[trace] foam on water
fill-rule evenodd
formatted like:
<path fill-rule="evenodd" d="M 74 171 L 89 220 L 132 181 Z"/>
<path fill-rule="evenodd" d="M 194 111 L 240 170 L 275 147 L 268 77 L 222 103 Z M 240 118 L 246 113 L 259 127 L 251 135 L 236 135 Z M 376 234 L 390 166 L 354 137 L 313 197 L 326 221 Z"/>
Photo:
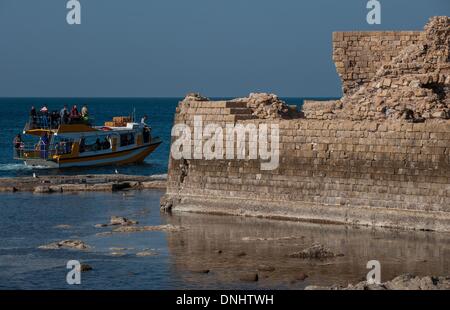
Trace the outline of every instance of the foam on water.
<path fill-rule="evenodd" d="M 27 166 L 28 165 L 17 163 L 19 164 L 0 164 L 0 171 L 11 171 L 26 170 L 41 169 L 46 167 L 36 166 L 37 167 Z"/>

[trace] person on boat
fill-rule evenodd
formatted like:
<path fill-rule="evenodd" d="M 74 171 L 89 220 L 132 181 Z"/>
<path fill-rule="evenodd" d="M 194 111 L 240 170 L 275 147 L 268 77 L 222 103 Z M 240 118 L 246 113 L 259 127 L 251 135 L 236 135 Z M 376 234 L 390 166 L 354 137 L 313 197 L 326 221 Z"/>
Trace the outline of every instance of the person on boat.
<path fill-rule="evenodd" d="M 30 112 L 30 119 L 31 129 L 32 129 L 36 128 L 37 120 L 37 116 L 38 118 L 37 112 L 34 106 L 32 106 Z"/>
<path fill-rule="evenodd" d="M 86 149 L 85 140 L 86 139 L 82 138 L 79 145 L 79 151 L 81 152 L 85 152 Z"/>
<path fill-rule="evenodd" d="M 41 108 L 40 111 L 42 114 L 47 114 L 48 113 L 48 109 L 47 105 L 44 104 Z"/>
<path fill-rule="evenodd" d="M 102 145 L 99 138 L 97 138 L 95 143 L 94 146 L 94 151 L 98 151 L 102 149 Z"/>
<path fill-rule="evenodd" d="M 109 139 L 106 137 L 105 136 L 103 143 L 103 148 L 104 150 L 109 149 L 111 145 L 110 144 Z"/>
<path fill-rule="evenodd" d="M 65 141 L 64 147 L 65 146 L 64 150 L 64 154 L 70 154 L 72 149 L 72 143 L 73 145 L 72 141 Z"/>
<path fill-rule="evenodd" d="M 87 105 L 85 105 L 82 107 L 81 114 L 81 118 L 83 122 L 87 124 L 88 122 L 89 124 L 89 116 L 88 109 Z"/>
<path fill-rule="evenodd" d="M 71 124 L 72 123 L 76 122 L 80 119 L 80 115 L 79 113 L 76 105 L 75 104 L 72 108 L 69 116 Z"/>
<path fill-rule="evenodd" d="M 69 113 L 67 107 L 67 105 L 63 105 L 65 106 L 60 110 L 60 123 L 63 124 L 68 124 L 69 120 Z"/>
<path fill-rule="evenodd" d="M 143 130 L 143 139 L 144 143 L 149 143 L 151 139 L 151 129 L 147 126 L 145 126 Z"/>
<path fill-rule="evenodd" d="M 41 107 L 40 112 L 41 127 L 46 128 L 48 128 L 49 124 L 49 120 L 48 109 L 47 104 L 46 106 L 45 104 Z"/>
<path fill-rule="evenodd" d="M 146 124 L 146 122 L 148 118 L 147 114 L 146 116 L 145 114 L 141 119 L 141 123 L 144 124 Z"/>
<path fill-rule="evenodd" d="M 46 159 L 47 159 L 48 153 L 49 139 L 47 133 L 45 132 L 43 136 L 41 138 L 39 143 L 40 147 L 40 152 L 41 158 Z"/>
<path fill-rule="evenodd" d="M 23 142 L 20 134 L 17 134 L 15 137 L 13 142 L 15 150 L 16 155 L 19 159 L 21 156 L 21 150 L 23 146 Z"/>
<path fill-rule="evenodd" d="M 51 128 L 57 128 L 60 123 L 60 116 L 58 112 L 59 111 L 52 111 L 50 115 L 50 120 Z"/>
<path fill-rule="evenodd" d="M 87 105 L 83 105 L 81 112 L 82 117 L 87 117 L 88 115 L 88 110 Z"/>
<path fill-rule="evenodd" d="M 62 155 L 63 153 L 64 147 L 64 143 L 62 140 L 61 142 L 57 142 L 54 146 L 55 150 L 57 155 Z"/>

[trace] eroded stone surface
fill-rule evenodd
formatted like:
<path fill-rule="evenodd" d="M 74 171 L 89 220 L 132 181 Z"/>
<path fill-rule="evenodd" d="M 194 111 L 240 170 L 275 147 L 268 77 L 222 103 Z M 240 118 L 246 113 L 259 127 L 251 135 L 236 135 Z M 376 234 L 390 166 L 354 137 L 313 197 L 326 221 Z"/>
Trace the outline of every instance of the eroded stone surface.
<path fill-rule="evenodd" d="M 384 62 L 376 73 L 368 82 L 363 84 L 353 92 L 349 92 L 336 104 L 331 113 L 337 118 L 357 120 L 372 119 L 370 120 L 403 119 L 415 122 L 420 122 L 430 118 L 450 119 L 450 99 L 449 95 L 450 87 L 450 18 L 446 16 L 432 17 L 417 42 L 413 41 L 401 50 L 397 56 Z M 362 62 L 363 60 L 359 58 L 355 62 Z M 398 47 L 403 46 L 399 40 Z M 364 51 L 364 43 L 359 42 L 362 46 Z M 369 46 L 370 40 L 365 43 Z M 361 40 L 366 38 L 361 36 Z"/>

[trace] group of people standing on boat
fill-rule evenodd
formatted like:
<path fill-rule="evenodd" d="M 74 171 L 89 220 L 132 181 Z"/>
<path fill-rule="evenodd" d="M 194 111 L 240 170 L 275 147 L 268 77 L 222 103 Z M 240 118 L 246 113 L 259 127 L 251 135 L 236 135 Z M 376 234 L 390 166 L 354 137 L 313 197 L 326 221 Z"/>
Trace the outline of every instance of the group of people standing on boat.
<path fill-rule="evenodd" d="M 45 159 L 48 157 L 49 145 L 49 137 L 47 133 L 44 133 L 40 138 L 38 143 L 35 146 L 35 151 L 39 152 L 40 156 L 40 157 Z M 17 158 L 21 158 L 25 145 L 24 141 L 22 140 L 22 136 L 19 134 L 17 134 L 14 139 L 13 142 L 15 154 L 16 159 Z"/>
<path fill-rule="evenodd" d="M 85 124 L 90 124 L 89 114 L 87 105 L 84 105 L 81 110 L 81 114 L 78 110 L 77 105 L 73 105 L 70 112 L 66 104 L 60 111 L 54 110 L 49 112 L 47 105 L 43 105 L 38 112 L 34 106 L 31 107 L 30 114 L 30 120 L 29 124 L 31 129 L 36 128 L 49 128 L 53 129 L 57 127 L 62 124 L 76 124 L 80 123 Z"/>

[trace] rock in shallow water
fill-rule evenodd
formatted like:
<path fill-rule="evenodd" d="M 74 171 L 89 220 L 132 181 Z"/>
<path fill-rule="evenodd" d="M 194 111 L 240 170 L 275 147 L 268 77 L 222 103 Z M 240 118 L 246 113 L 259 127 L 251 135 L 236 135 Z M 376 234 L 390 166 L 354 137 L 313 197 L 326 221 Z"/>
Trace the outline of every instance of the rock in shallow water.
<path fill-rule="evenodd" d="M 63 224 L 59 224 L 61 225 L 56 225 L 55 228 L 60 229 L 71 229 L 72 227 L 71 225 Z"/>
<path fill-rule="evenodd" d="M 143 251 L 136 253 L 136 256 L 141 257 L 155 256 L 158 255 L 158 254 L 152 251 Z"/>
<path fill-rule="evenodd" d="M 315 259 L 319 259 L 330 258 L 338 256 L 343 256 L 343 254 L 336 254 L 329 249 L 322 245 L 322 244 L 317 243 L 312 245 L 312 246 L 301 251 L 289 254 L 288 256 L 294 258 Z"/>
<path fill-rule="evenodd" d="M 81 264 L 80 269 L 81 272 L 86 272 L 94 269 L 89 265 L 87 264 Z"/>
<path fill-rule="evenodd" d="M 275 267 L 268 265 L 259 265 L 257 269 L 259 270 L 257 271 L 264 271 L 271 272 L 275 270 Z"/>
<path fill-rule="evenodd" d="M 63 248 L 68 249 L 85 250 L 90 248 L 91 247 L 83 242 L 84 241 L 78 240 L 62 240 L 64 241 L 54 242 L 47 245 L 43 245 L 38 247 L 40 249 L 61 249 Z"/>
<path fill-rule="evenodd" d="M 127 218 L 118 216 L 112 216 L 110 220 L 110 225 L 126 225 L 124 226 L 130 225 L 134 225 L 139 223 L 137 221 L 131 220 Z"/>
<path fill-rule="evenodd" d="M 370 284 L 365 281 L 360 282 L 354 285 L 350 284 L 346 287 L 336 285 L 328 286 L 307 286 L 304 290 L 450 290 L 450 277 L 438 277 L 428 276 L 420 277 L 410 274 L 405 274 L 397 277 L 390 281 L 379 284 Z"/>
<path fill-rule="evenodd" d="M 200 269 L 195 269 L 189 270 L 193 273 L 201 273 L 206 274 L 210 272 L 210 270 L 208 269 L 198 268 Z"/>
<path fill-rule="evenodd" d="M 259 278 L 259 277 L 257 273 L 244 273 L 238 278 L 242 281 L 247 282 L 257 282 Z"/>
<path fill-rule="evenodd" d="M 308 277 L 308 275 L 302 272 L 300 273 L 295 276 L 295 280 L 302 281 L 306 280 Z"/>

